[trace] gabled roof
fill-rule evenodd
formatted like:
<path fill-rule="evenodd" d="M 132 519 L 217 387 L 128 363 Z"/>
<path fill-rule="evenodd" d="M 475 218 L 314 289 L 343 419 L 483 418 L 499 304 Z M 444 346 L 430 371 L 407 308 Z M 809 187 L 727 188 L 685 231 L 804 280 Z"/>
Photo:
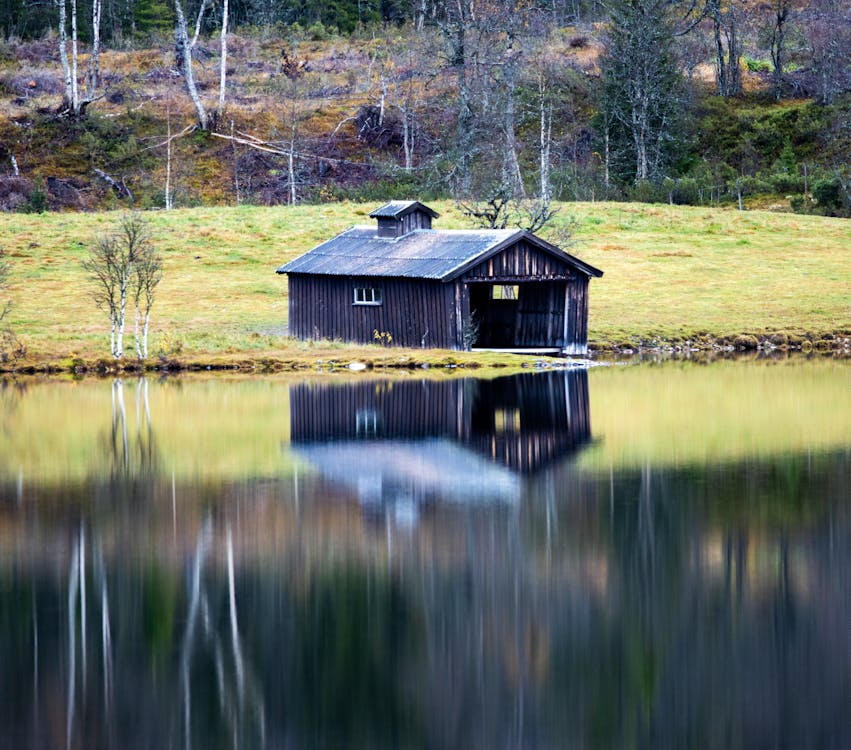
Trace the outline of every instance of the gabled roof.
<path fill-rule="evenodd" d="M 528 232 L 521 230 L 416 230 L 395 238 L 379 237 L 374 226 L 355 226 L 277 269 L 277 273 L 297 273 L 342 276 L 370 276 L 418 278 L 449 281 L 459 276 L 468 269 L 521 240 L 525 241 L 589 276 L 602 276 L 602 272 Z"/>
<path fill-rule="evenodd" d="M 370 218 L 401 218 L 415 210 L 428 214 L 432 218 L 438 218 L 439 214 L 429 207 L 417 201 L 390 201 L 369 214 Z"/>

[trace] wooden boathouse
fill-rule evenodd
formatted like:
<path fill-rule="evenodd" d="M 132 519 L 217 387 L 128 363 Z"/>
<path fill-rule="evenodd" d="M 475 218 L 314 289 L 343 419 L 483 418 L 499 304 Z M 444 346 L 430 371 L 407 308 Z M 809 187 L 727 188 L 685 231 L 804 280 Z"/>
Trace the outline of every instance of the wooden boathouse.
<path fill-rule="evenodd" d="M 395 346 L 457 349 L 482 348 L 584 354 L 587 350 L 588 292 L 590 277 L 601 277 L 603 272 L 524 230 L 434 230 L 431 223 L 439 214 L 418 201 L 392 201 L 370 213 L 376 224 L 352 227 L 276 270 L 289 276 L 289 334 L 302 339 L 323 338 L 368 343 L 387 333 Z"/>

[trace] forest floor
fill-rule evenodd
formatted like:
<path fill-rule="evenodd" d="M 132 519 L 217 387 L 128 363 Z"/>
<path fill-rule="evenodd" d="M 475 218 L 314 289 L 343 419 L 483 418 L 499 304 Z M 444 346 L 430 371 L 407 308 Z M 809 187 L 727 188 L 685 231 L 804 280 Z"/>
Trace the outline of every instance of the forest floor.
<path fill-rule="evenodd" d="M 799 349 L 848 354 L 851 343 L 851 265 L 848 261 L 851 225 L 847 220 L 766 212 L 638 204 L 566 203 L 542 235 L 559 244 L 570 231 L 574 242 L 567 250 L 604 271 L 604 276 L 591 282 L 589 336 L 594 352 Z M 312 206 L 208 208 L 145 212 L 151 236 L 163 259 L 164 271 L 152 315 L 149 360 L 140 364 L 133 349 L 133 315 L 128 316 L 125 367 L 238 369 L 252 371 L 344 367 L 355 361 L 370 367 L 496 367 L 529 365 L 534 358 L 483 352 L 453 352 L 299 341 L 287 337 L 287 282 L 274 269 L 353 224 L 371 223 L 368 214 L 376 205 L 337 203 Z M 119 212 L 86 213 L 0 214 L 0 234 L 11 270 L 9 284 L 0 301 L 11 300 L 12 308 L 7 320 L 21 347 L 2 367 L 34 370 L 111 371 L 119 369 L 108 353 L 108 318 L 93 302 L 94 286 L 81 265 L 97 237 L 115 230 L 122 216 Z M 455 204 L 439 201 L 432 204 L 441 215 L 435 228 L 458 228 L 470 225 Z"/>

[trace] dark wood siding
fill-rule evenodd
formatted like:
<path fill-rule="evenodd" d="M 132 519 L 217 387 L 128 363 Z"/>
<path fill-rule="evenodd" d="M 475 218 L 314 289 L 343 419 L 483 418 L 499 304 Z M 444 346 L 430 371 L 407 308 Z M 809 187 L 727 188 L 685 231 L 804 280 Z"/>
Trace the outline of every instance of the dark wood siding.
<path fill-rule="evenodd" d="M 377 277 L 344 277 L 289 274 L 290 314 L 289 326 L 291 335 L 300 338 L 326 338 L 374 344 L 374 331 L 391 333 L 393 345 L 411 347 L 456 348 L 453 285 L 430 280 Z M 380 288 L 382 299 L 382 305 L 354 305 L 353 300 L 355 287 Z"/>
<path fill-rule="evenodd" d="M 518 242 L 470 269 L 463 276 L 468 280 L 499 280 L 512 281 L 560 279 L 570 279 L 575 273 L 569 264 L 548 253 L 533 247 L 525 242 Z"/>
<path fill-rule="evenodd" d="M 398 237 L 418 229 L 431 229 L 432 224 L 432 220 L 430 215 L 424 212 L 415 210 L 400 218 L 392 217 L 378 217 L 377 222 L 378 232 L 378 236 L 383 237 Z"/>
<path fill-rule="evenodd" d="M 584 354 L 587 350 L 588 296 L 589 278 L 578 274 L 574 279 L 568 282 L 566 304 L 567 322 L 565 339 L 563 345 L 567 354 Z"/>

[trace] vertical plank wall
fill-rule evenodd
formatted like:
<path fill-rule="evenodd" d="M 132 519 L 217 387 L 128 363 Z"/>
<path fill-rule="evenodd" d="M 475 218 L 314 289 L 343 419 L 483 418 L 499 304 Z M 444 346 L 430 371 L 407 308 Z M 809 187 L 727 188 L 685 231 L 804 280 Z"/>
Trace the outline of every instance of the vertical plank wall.
<path fill-rule="evenodd" d="M 454 286 L 437 281 L 383 277 L 347 277 L 289 274 L 289 334 L 299 338 L 325 338 L 367 343 L 375 342 L 374 331 L 390 333 L 393 345 L 411 347 L 456 348 Z M 353 290 L 357 287 L 381 288 L 382 305 L 353 305 Z"/>

